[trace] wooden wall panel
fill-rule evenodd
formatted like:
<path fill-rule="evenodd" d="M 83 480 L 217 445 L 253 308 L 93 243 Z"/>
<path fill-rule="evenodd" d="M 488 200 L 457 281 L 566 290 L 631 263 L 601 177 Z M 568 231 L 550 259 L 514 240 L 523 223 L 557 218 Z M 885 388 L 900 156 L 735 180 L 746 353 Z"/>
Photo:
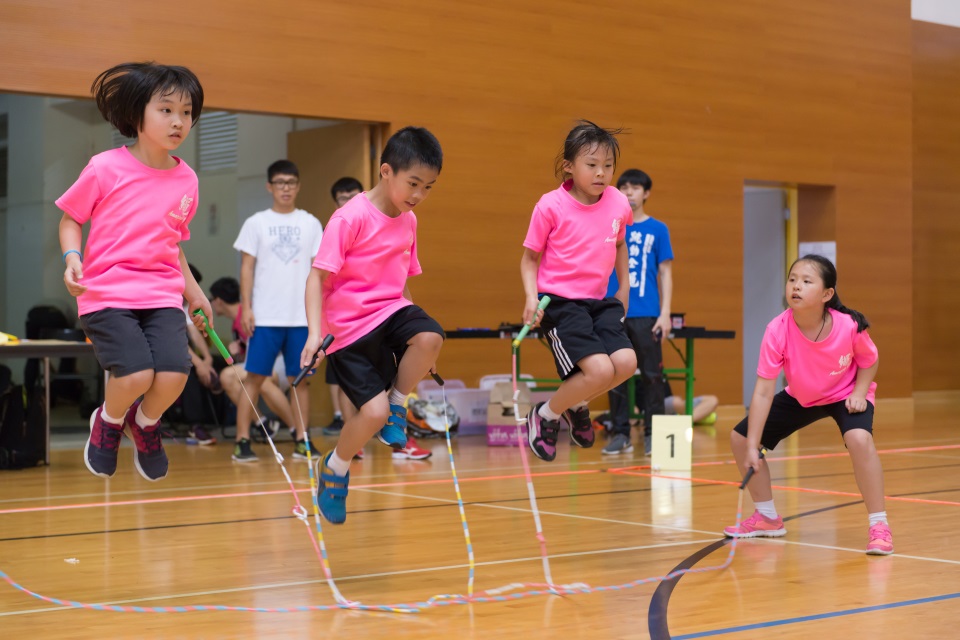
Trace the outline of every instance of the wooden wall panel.
<path fill-rule="evenodd" d="M 913 23 L 913 76 L 914 90 L 913 125 L 914 189 L 913 193 L 914 237 L 913 321 L 915 329 L 914 370 L 914 390 L 943 390 L 960 388 L 960 369 L 956 365 L 960 350 L 960 334 L 957 329 L 957 319 L 960 315 L 960 268 L 956 259 L 960 254 L 960 217 L 956 214 L 960 203 L 960 29 L 918 21 Z"/>
<path fill-rule="evenodd" d="M 489 326 L 521 317 L 522 291 L 518 273 L 521 243 L 534 202 L 554 185 L 553 158 L 575 117 L 586 117 L 610 126 L 626 126 L 621 167 L 642 166 L 656 182 L 649 210 L 670 224 L 677 254 L 675 309 L 685 311 L 688 323 L 732 330 L 741 326 L 742 187 L 745 179 L 836 186 L 836 231 L 845 299 L 871 316 L 884 361 L 879 377 L 885 397 L 911 394 L 913 317 L 906 304 L 896 309 L 890 301 L 912 299 L 910 0 L 809 0 L 738 0 L 720 5 L 709 0 L 616 0 L 589 7 L 567 0 L 544 4 L 491 0 L 482 4 L 427 0 L 412 5 L 384 0 L 291 0 L 280 7 L 247 0 L 210 0 L 194 3 L 186 14 L 159 12 L 149 5 L 108 0 L 77 3 L 0 0 L 0 90 L 84 96 L 95 73 L 121 60 L 147 58 L 190 65 L 202 77 L 210 107 L 431 127 L 445 147 L 445 167 L 433 195 L 418 211 L 423 275 L 410 282 L 414 297 L 447 327 Z M 740 396 L 740 339 L 698 346 L 698 388 L 734 403 Z M 474 383 L 481 374 L 509 371 L 507 344 L 448 345 L 441 358 L 444 375 Z"/>

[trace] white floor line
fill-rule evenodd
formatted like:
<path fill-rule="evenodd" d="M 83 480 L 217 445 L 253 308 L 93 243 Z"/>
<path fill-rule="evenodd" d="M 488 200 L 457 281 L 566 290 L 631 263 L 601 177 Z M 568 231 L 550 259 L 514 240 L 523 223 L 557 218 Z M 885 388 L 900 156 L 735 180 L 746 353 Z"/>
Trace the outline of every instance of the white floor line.
<path fill-rule="evenodd" d="M 125 605 L 156 601 L 164 601 L 183 598 L 200 597 L 233 593 L 314 585 L 327 583 L 325 577 L 320 579 L 255 585 L 234 588 L 161 595 L 132 599 L 105 601 L 97 604 L 112 605 Z M 595 555 L 649 550 L 708 543 L 716 541 L 713 539 L 700 539 L 656 544 L 555 554 L 550 555 L 550 559 L 581 557 Z M 416 574 L 467 569 L 469 564 L 459 564 L 337 577 L 334 578 L 338 583 L 342 582 Z M 524 557 L 474 563 L 476 567 L 506 565 L 527 562 L 541 562 L 541 556 Z M 67 606 L 52 606 L 45 608 L 0 612 L 0 617 L 74 609 Z"/>

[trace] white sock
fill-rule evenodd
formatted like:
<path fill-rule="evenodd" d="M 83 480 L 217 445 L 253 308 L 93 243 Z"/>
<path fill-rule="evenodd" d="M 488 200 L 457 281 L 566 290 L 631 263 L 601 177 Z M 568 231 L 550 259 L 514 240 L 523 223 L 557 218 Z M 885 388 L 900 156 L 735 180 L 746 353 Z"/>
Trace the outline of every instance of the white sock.
<path fill-rule="evenodd" d="M 342 419 L 342 412 L 339 411 L 335 411 L 333 415 L 334 418 L 338 418 Z"/>
<path fill-rule="evenodd" d="M 329 469 L 339 476 L 344 476 L 349 472 L 350 460 L 344 460 L 338 456 L 335 449 L 330 455 L 326 463 Z"/>
<path fill-rule="evenodd" d="M 123 417 L 119 418 L 115 418 L 108 415 L 106 411 L 105 404 L 101 409 L 101 418 L 106 422 L 110 424 L 117 425 L 121 424 L 123 420 Z"/>
<path fill-rule="evenodd" d="M 545 402 L 541 407 L 538 413 L 543 418 L 547 420 L 556 421 L 560 419 L 560 415 L 556 413 L 550 408 L 550 402 Z"/>
<path fill-rule="evenodd" d="M 768 501 L 758 502 L 755 503 L 755 509 L 765 517 L 774 521 L 778 516 L 773 500 Z"/>
<path fill-rule="evenodd" d="M 142 428 L 146 428 L 154 426 L 159 422 L 159 418 L 150 418 L 145 415 L 143 411 L 143 406 L 141 402 L 137 410 L 135 418 L 136 424 Z"/>
<path fill-rule="evenodd" d="M 388 396 L 388 400 L 390 404 L 402 406 L 406 400 L 408 394 L 404 394 L 393 388 L 390 392 Z"/>
<path fill-rule="evenodd" d="M 872 513 L 868 514 L 869 520 L 869 526 L 873 526 L 880 523 L 887 523 L 887 514 L 885 510 L 880 512 Z"/>

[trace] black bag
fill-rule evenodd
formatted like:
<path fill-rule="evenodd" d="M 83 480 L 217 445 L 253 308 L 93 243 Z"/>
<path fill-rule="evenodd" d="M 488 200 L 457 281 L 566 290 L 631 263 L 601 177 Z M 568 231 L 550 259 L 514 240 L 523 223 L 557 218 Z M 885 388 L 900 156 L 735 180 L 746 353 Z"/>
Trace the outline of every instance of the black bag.
<path fill-rule="evenodd" d="M 32 467 L 43 461 L 46 446 L 45 437 L 45 414 L 43 392 L 41 388 L 35 389 L 29 402 L 25 402 L 24 386 L 12 384 L 9 368 L 0 365 L 0 469 L 19 469 Z"/>

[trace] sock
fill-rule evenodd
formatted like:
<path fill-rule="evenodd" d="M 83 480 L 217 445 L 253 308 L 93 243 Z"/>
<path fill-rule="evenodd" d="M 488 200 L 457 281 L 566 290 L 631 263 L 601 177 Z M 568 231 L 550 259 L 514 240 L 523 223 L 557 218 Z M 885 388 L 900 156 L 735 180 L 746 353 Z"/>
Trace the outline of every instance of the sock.
<path fill-rule="evenodd" d="M 341 419 L 342 421 L 342 412 L 338 411 L 335 411 L 333 415 L 334 419 Z"/>
<path fill-rule="evenodd" d="M 149 418 L 144 414 L 141 403 L 138 408 L 136 413 L 135 420 L 136 424 L 140 427 L 144 429 L 151 427 L 155 425 L 159 422 L 159 418 L 153 419 Z"/>
<path fill-rule="evenodd" d="M 778 515 L 772 499 L 768 501 L 758 502 L 755 503 L 755 509 L 765 517 L 772 520 L 777 519 Z"/>
<path fill-rule="evenodd" d="M 552 421 L 556 421 L 560 419 L 560 415 L 555 412 L 550 408 L 550 402 L 545 402 L 541 407 L 538 413 L 544 419 Z"/>
<path fill-rule="evenodd" d="M 869 524 L 871 527 L 877 524 L 882 523 L 887 523 L 887 514 L 885 510 L 880 512 L 872 513 L 868 514 L 869 520 Z"/>
<path fill-rule="evenodd" d="M 402 406 L 406 400 L 407 395 L 400 392 L 395 388 L 390 391 L 388 396 L 388 400 L 390 404 Z"/>
<path fill-rule="evenodd" d="M 105 404 L 101 409 L 101 418 L 106 422 L 113 425 L 119 425 L 123 422 L 123 417 L 119 418 L 115 418 L 108 415 L 106 411 Z"/>
<path fill-rule="evenodd" d="M 349 472 L 350 460 L 344 460 L 338 456 L 335 449 L 330 455 L 326 462 L 326 466 L 338 476 L 344 476 Z"/>

